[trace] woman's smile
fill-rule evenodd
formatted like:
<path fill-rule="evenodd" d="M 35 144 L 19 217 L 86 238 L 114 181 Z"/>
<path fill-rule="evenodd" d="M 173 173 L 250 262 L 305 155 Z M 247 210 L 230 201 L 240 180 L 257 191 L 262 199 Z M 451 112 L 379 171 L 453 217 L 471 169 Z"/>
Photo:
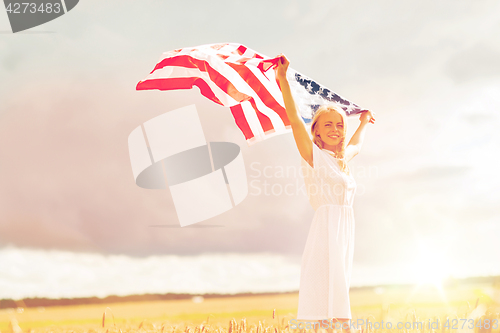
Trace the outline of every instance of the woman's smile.
<path fill-rule="evenodd" d="M 339 135 L 335 134 L 330 134 L 332 135 L 328 135 L 328 139 L 329 138 L 334 141 L 337 141 L 339 139 Z"/>

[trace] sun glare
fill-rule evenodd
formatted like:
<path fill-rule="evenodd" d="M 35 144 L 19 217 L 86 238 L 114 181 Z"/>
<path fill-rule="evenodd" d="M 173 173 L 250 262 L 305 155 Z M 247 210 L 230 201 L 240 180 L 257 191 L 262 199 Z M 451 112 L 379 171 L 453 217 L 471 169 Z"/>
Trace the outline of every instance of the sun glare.
<path fill-rule="evenodd" d="M 434 285 L 438 288 L 442 288 L 443 281 L 449 276 L 449 261 L 446 255 L 446 250 L 442 247 L 436 244 L 430 243 L 432 242 L 422 240 L 418 245 L 418 252 L 412 266 L 414 281 L 417 284 L 430 284 Z"/>
<path fill-rule="evenodd" d="M 421 292 L 427 292 L 431 291 L 427 287 L 433 288 L 446 307 L 450 306 L 443 285 L 446 279 L 451 276 L 451 268 L 450 257 L 446 254 L 449 247 L 445 246 L 446 242 L 442 240 L 438 243 L 431 239 L 427 239 L 419 238 L 417 245 L 415 258 L 411 263 L 410 273 L 412 274 L 414 286 L 406 302 L 411 301 L 415 295 Z"/>

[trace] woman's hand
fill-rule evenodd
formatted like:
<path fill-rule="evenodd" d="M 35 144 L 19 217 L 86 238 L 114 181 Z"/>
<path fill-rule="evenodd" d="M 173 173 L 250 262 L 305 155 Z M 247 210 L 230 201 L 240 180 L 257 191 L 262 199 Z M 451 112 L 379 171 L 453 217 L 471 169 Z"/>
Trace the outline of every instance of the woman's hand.
<path fill-rule="evenodd" d="M 284 54 L 280 54 L 279 56 L 278 63 L 276 67 L 277 71 L 277 75 L 282 77 L 286 77 L 286 73 L 289 65 L 289 61 Z"/>
<path fill-rule="evenodd" d="M 360 113 L 360 118 L 359 118 L 362 123 L 366 123 L 370 122 L 370 123 L 374 124 L 375 120 L 374 116 L 376 112 L 372 112 L 368 110 L 363 110 L 361 114 Z"/>

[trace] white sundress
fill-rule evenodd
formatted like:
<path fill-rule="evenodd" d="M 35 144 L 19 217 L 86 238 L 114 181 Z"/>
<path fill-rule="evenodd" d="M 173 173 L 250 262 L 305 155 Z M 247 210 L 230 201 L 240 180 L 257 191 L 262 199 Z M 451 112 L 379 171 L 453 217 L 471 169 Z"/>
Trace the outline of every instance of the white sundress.
<path fill-rule="evenodd" d="M 357 186 L 352 174 L 348 176 L 341 171 L 337 159 L 326 150 L 321 149 L 313 143 L 313 169 L 301 156 L 301 173 L 304 180 L 309 201 L 315 211 L 302 256 L 297 320 L 318 320 L 336 318 L 352 319 L 350 307 L 349 293 L 354 245 L 354 217 L 352 204 Z"/>

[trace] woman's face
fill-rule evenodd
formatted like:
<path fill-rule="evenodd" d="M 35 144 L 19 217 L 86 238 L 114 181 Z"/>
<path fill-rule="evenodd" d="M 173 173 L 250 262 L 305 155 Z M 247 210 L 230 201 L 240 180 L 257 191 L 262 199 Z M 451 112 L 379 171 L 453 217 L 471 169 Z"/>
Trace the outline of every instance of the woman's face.
<path fill-rule="evenodd" d="M 317 135 L 319 135 L 321 139 L 324 143 L 327 150 L 329 146 L 335 146 L 339 144 L 342 138 L 344 125 L 341 115 L 336 112 L 328 112 L 328 113 L 321 115 L 318 121 L 318 125 L 315 131 Z"/>

